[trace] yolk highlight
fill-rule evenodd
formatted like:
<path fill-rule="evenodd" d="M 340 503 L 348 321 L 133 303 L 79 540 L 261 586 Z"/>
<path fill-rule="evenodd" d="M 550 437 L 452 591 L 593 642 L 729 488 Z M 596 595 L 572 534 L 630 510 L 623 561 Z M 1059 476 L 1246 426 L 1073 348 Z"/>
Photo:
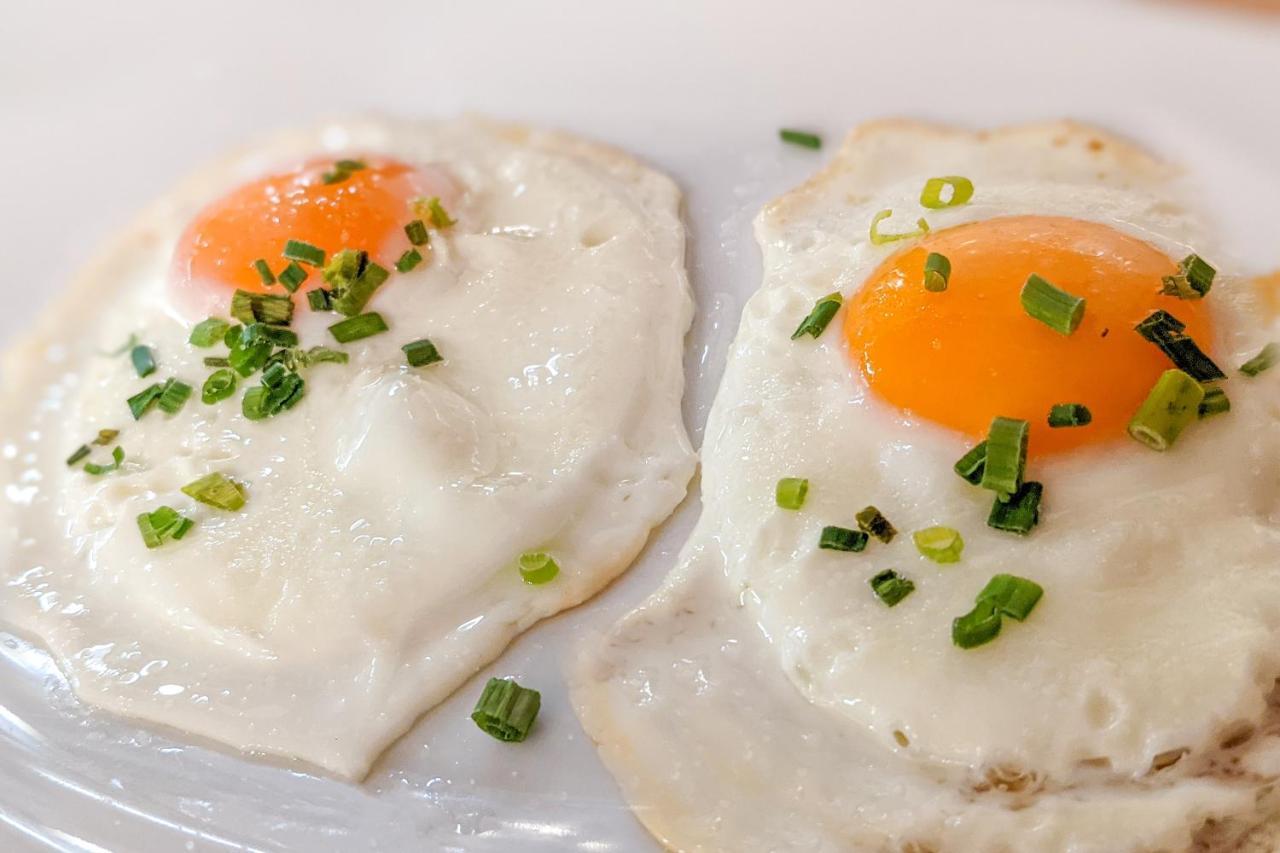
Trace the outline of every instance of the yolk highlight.
<path fill-rule="evenodd" d="M 1172 365 L 1159 350 L 1135 332 L 1134 326 L 1156 309 L 1165 309 L 1187 325 L 1186 331 L 1208 352 L 1214 339 L 1206 304 L 1161 295 L 1161 277 L 1176 272 L 1177 263 L 1152 245 L 1102 224 L 1061 217 L 1017 216 L 982 221 L 934 232 L 884 261 L 849 302 L 844 326 L 852 357 L 875 395 L 902 410 L 979 439 L 984 437 L 994 415 L 1030 421 L 1030 454 L 1043 454 L 1119 438 L 1160 374 Z M 1020 302 L 1020 290 L 1032 272 L 1087 301 L 1084 318 L 1073 335 L 1064 336 L 1025 314 Z M 1055 403 L 1082 403 L 1092 411 L 1093 422 L 1085 427 L 1049 429 L 1046 416 Z M 942 293 L 923 288 L 923 265 L 929 252 L 940 252 L 952 262 L 949 287 Z"/>

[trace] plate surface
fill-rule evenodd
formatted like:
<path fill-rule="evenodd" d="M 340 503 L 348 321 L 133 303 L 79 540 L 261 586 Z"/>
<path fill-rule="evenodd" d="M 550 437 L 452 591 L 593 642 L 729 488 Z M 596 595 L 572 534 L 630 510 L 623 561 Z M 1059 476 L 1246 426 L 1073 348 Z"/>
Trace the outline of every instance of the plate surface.
<path fill-rule="evenodd" d="M 896 3 L 593 2 L 349 3 L 324 2 L 181 4 L 147 0 L 128 4 L 10 4 L 0 67 L 0 161 L 6 164 L 0 220 L 0 267 L 7 271 L 0 342 L 20 330 L 106 235 L 195 166 L 270 129 L 356 113 L 443 117 L 467 110 L 568 129 L 624 147 L 672 174 L 686 190 L 691 271 L 699 312 L 688 342 L 686 419 L 697 445 L 742 303 L 758 284 L 759 264 L 749 225 L 761 204 L 806 178 L 827 156 L 778 144 L 780 125 L 820 130 L 830 151 L 846 128 L 874 117 L 909 116 L 974 127 L 1064 117 L 1094 122 L 1129 135 L 1189 169 L 1235 263 L 1246 272 L 1280 268 L 1280 115 L 1265 99 L 1280 74 L 1280 19 L 1150 2 L 1002 0 Z M 695 491 L 627 575 L 596 600 L 537 627 L 397 743 L 359 788 L 262 764 L 80 708 L 41 649 L 0 633 L 0 850 L 655 850 L 626 807 L 568 706 L 562 670 L 568 653 L 645 597 L 668 571 L 699 510 Z M 542 689 L 545 703 L 534 738 L 516 748 L 480 736 L 466 716 L 484 679 L 505 673 Z"/>

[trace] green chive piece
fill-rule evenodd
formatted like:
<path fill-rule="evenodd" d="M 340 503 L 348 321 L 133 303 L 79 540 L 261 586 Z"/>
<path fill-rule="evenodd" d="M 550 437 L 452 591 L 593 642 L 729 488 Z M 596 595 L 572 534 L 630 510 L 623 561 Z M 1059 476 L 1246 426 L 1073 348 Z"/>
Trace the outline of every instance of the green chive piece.
<path fill-rule="evenodd" d="M 1200 299 L 1207 295 L 1212 285 L 1216 272 L 1215 268 L 1193 253 L 1184 258 L 1179 265 L 1179 273 L 1162 277 L 1162 293 L 1182 299 Z"/>
<path fill-rule="evenodd" d="M 1199 407 L 1205 396 L 1204 388 L 1188 374 L 1175 368 L 1164 372 L 1154 386 L 1146 399 L 1128 425 L 1128 432 L 1133 438 L 1157 451 L 1167 450 L 1190 423 L 1198 417 Z"/>
<path fill-rule="evenodd" d="M 390 276 L 389 271 L 372 261 L 366 263 L 363 269 L 354 280 L 333 299 L 333 309 L 349 317 L 360 314 L 376 291 Z"/>
<path fill-rule="evenodd" d="M 1038 524 L 1043 493 L 1043 485 L 1035 481 L 1027 481 L 1005 502 L 997 497 L 994 501 L 986 523 L 992 528 L 1025 536 Z"/>
<path fill-rule="evenodd" d="M 1215 386 L 1204 386 L 1205 395 L 1198 408 L 1198 415 L 1201 419 L 1228 412 L 1230 408 L 1230 401 L 1222 388 Z"/>
<path fill-rule="evenodd" d="M 197 501 L 215 508 L 233 512 L 242 509 L 246 502 L 246 495 L 242 485 L 220 473 L 215 472 L 198 479 L 182 487 L 182 492 Z"/>
<path fill-rule="evenodd" d="M 173 415 L 181 410 L 193 391 L 193 387 L 175 378 L 170 378 L 163 384 L 157 403 L 160 409 L 167 414 Z"/>
<path fill-rule="evenodd" d="M 149 411 L 158 401 L 162 391 L 162 386 L 154 383 L 128 399 L 127 403 L 133 416 L 134 420 L 138 420 Z"/>
<path fill-rule="evenodd" d="M 521 742 L 525 739 L 537 716 L 540 706 L 540 693 L 536 690 L 522 687 L 513 679 L 491 678 L 485 687 L 470 717 L 482 731 L 503 742 Z"/>
<path fill-rule="evenodd" d="M 290 293 L 295 293 L 308 276 L 307 271 L 296 262 L 291 261 L 287 267 L 281 271 L 278 277 L 282 286 Z"/>
<path fill-rule="evenodd" d="M 1002 624 L 1001 612 L 990 600 L 979 603 L 968 613 L 953 620 L 952 627 L 952 640 L 954 645 L 962 649 L 969 649 L 989 643 L 999 635 Z"/>
<path fill-rule="evenodd" d="M 558 574 L 560 570 L 556 561 L 548 554 L 544 552 L 525 552 L 518 558 L 518 565 L 520 574 L 525 583 L 532 585 L 541 585 L 553 580 Z"/>
<path fill-rule="evenodd" d="M 1043 595 L 1044 590 L 1040 585 L 1028 579 L 1008 574 L 996 574 L 977 596 L 977 604 L 989 603 L 1004 615 L 1023 622 L 1034 608 Z"/>
<path fill-rule="evenodd" d="M 790 510 L 799 510 L 805 502 L 810 481 L 804 478 L 788 477 L 780 479 L 777 483 L 775 491 L 775 500 L 778 507 Z"/>
<path fill-rule="evenodd" d="M 133 348 L 130 353 L 130 358 L 137 374 L 140 378 L 145 377 L 155 372 L 156 368 L 156 364 L 153 351 L 149 346 L 143 345 L 138 345 Z"/>
<path fill-rule="evenodd" d="M 433 343 L 427 339 L 422 339 L 405 345 L 401 348 L 405 352 L 408 365 L 415 367 L 424 366 L 443 361 L 442 357 Z"/>
<path fill-rule="evenodd" d="M 856 514 L 856 519 L 860 529 L 864 532 L 887 544 L 896 536 L 897 532 L 893 525 L 883 515 L 875 506 L 868 506 Z"/>
<path fill-rule="evenodd" d="M 996 492 L 999 500 L 1006 500 L 1020 488 L 1025 468 L 1028 446 L 1029 424 L 1025 420 L 995 417 L 989 429 L 985 462 L 980 487 Z"/>
<path fill-rule="evenodd" d="M 112 450 L 112 463 L 105 465 L 101 465 L 90 462 L 85 464 L 84 471 L 89 474 L 95 476 L 99 476 L 119 469 L 125 458 L 125 454 L 122 448 L 118 446 Z"/>
<path fill-rule="evenodd" d="M 864 550 L 869 540 L 868 534 L 859 530 L 854 530 L 837 526 L 827 526 L 822 529 L 818 548 L 823 549 L 850 552 L 860 552 Z"/>
<path fill-rule="evenodd" d="M 91 448 L 87 445 L 81 445 L 67 458 L 66 463 L 68 467 L 73 467 L 78 463 L 88 457 L 91 453 Z"/>
<path fill-rule="evenodd" d="M 1092 417 L 1090 410 L 1082 404 L 1072 403 L 1054 404 L 1050 410 L 1048 417 L 1048 425 L 1052 428 L 1059 428 L 1085 426 L 1091 423 Z"/>
<path fill-rule="evenodd" d="M 253 339 L 245 342 L 242 334 L 234 341 L 228 356 L 228 365 L 242 376 L 248 377 L 264 366 L 271 355 L 273 348 L 272 342 L 262 338 Z"/>
<path fill-rule="evenodd" d="M 304 263 L 316 267 L 323 266 L 325 261 L 325 253 L 323 249 L 302 241 L 291 239 L 286 242 L 281 255 L 287 259 Z"/>
<path fill-rule="evenodd" d="M 252 265 L 258 275 L 263 286 L 270 286 L 276 282 L 276 278 L 271 269 L 267 261 L 263 258 L 259 258 L 254 261 Z"/>
<path fill-rule="evenodd" d="M 316 364 L 329 363 L 346 364 L 349 360 L 349 353 L 335 350 L 322 346 L 315 346 L 306 351 L 299 354 L 299 359 L 301 367 L 309 367 Z"/>
<path fill-rule="evenodd" d="M 255 294 L 240 290 L 236 290 L 233 296 L 229 313 L 235 318 L 246 324 L 258 322 L 274 325 L 287 325 L 291 322 L 293 313 L 293 304 L 290 296 L 267 294 Z"/>
<path fill-rule="evenodd" d="M 305 381 L 296 373 L 288 369 L 277 361 L 263 372 L 263 384 L 249 389 L 242 399 L 242 412 L 247 419 L 256 421 L 275 416 L 286 410 L 293 408 L 305 394 Z"/>
<path fill-rule="evenodd" d="M 821 138 L 815 134 L 799 130 L 783 128 L 779 132 L 780 139 L 787 143 L 815 150 L 820 149 L 822 144 Z"/>
<path fill-rule="evenodd" d="M 1043 323 L 1063 335 L 1070 335 L 1076 330 L 1085 312 L 1086 300 L 1058 288 L 1039 275 L 1030 274 L 1021 292 L 1021 303 L 1027 315 Z"/>
<path fill-rule="evenodd" d="M 943 292 L 947 289 L 951 272 L 951 265 L 949 259 L 940 253 L 930 252 L 926 259 L 924 269 L 924 288 L 930 292 Z"/>
<path fill-rule="evenodd" d="M 311 310 L 319 312 L 328 311 L 332 310 L 331 291 L 321 288 L 316 288 L 307 292 L 308 303 Z"/>
<path fill-rule="evenodd" d="M 941 209 L 963 205 L 972 198 L 974 191 L 974 185 L 970 180 L 962 176 L 943 176 L 929 179 L 922 190 L 920 198 L 920 203 L 923 207 L 931 209 Z M 949 186 L 951 190 L 949 198 L 943 200 L 943 193 Z"/>
<path fill-rule="evenodd" d="M 230 367 L 230 360 L 226 357 L 204 357 L 203 362 L 204 366 L 215 368 L 223 368 Z"/>
<path fill-rule="evenodd" d="M 368 263 L 368 253 L 360 250 L 345 249 L 332 256 L 329 262 L 322 271 L 322 276 L 327 283 L 336 290 L 340 291 L 350 287 L 364 271 Z"/>
<path fill-rule="evenodd" d="M 167 506 L 162 506 L 153 512 L 140 514 L 136 520 L 145 545 L 149 550 L 159 547 L 169 540 L 181 540 L 194 525 L 192 520 L 182 516 L 175 510 Z"/>
<path fill-rule="evenodd" d="M 456 220 L 450 217 L 443 207 L 439 197 L 432 197 L 428 199 L 417 198 L 413 204 L 413 209 L 416 214 L 427 221 L 430 225 L 438 230 L 444 229 L 456 224 Z"/>
<path fill-rule="evenodd" d="M 208 377 L 202 387 L 201 399 L 204 404 L 211 405 L 228 398 L 234 394 L 237 382 L 236 373 L 229 369 L 218 369 Z"/>
<path fill-rule="evenodd" d="M 791 337 L 793 341 L 807 334 L 815 339 L 820 336 L 841 307 L 842 297 L 839 292 L 834 292 L 819 299 L 809 314 L 804 318 Z"/>
<path fill-rule="evenodd" d="M 984 474 L 987 451 L 987 442 L 984 440 L 965 453 L 953 466 L 953 470 L 964 479 L 974 485 L 980 485 Z"/>
<path fill-rule="evenodd" d="M 921 555 L 939 564 L 955 563 L 960 560 L 964 547 L 964 541 L 958 530 L 944 526 L 932 526 L 912 533 L 912 537 L 914 544 Z"/>
<path fill-rule="evenodd" d="M 409 249 L 402 254 L 395 264 L 397 271 L 401 273 L 405 273 L 410 271 L 420 264 L 423 258 L 417 249 Z"/>
<path fill-rule="evenodd" d="M 886 569 L 870 578 L 869 583 L 875 595 L 888 607 L 894 607 L 914 591 L 915 587 L 913 582 L 891 569 Z"/>
<path fill-rule="evenodd" d="M 239 334 L 241 345 L 251 344 L 261 340 L 265 340 L 275 346 L 282 347 L 292 347 L 297 346 L 299 339 L 297 334 L 286 328 L 259 323 L 253 323 L 241 328 Z"/>
<path fill-rule="evenodd" d="M 100 429 L 97 438 L 94 438 L 92 443 L 99 446 L 106 446 L 115 440 L 119 436 L 119 431 L 114 429 Z"/>
<path fill-rule="evenodd" d="M 1241 373 L 1248 377 L 1254 377 L 1274 366 L 1280 359 L 1280 344 L 1272 342 L 1265 345 L 1259 353 L 1241 365 L 1239 369 Z"/>
<path fill-rule="evenodd" d="M 354 159 L 340 159 L 335 162 L 333 169 L 322 174 L 322 180 L 324 184 L 329 185 L 344 182 L 355 172 L 367 168 L 365 161 Z"/>
<path fill-rule="evenodd" d="M 371 312 L 348 318 L 329 326 L 329 330 L 335 339 L 340 343 L 347 343 L 369 337 L 389 330 L 381 315 L 375 312 Z"/>
<path fill-rule="evenodd" d="M 422 219 L 415 219 L 404 226 L 405 234 L 413 246 L 422 246 L 428 244 L 430 236 L 426 226 Z"/>
<path fill-rule="evenodd" d="M 1198 346 L 1193 339 L 1184 334 L 1185 324 L 1167 312 L 1159 310 L 1154 312 L 1136 326 L 1135 330 L 1147 340 L 1160 348 L 1176 367 L 1200 382 L 1208 382 L 1227 378 L 1225 374 Z"/>
<path fill-rule="evenodd" d="M 189 343 L 196 347 L 205 348 L 213 346 L 222 341 L 230 326 L 226 321 L 216 318 L 209 318 L 195 325 L 189 337 Z"/>
<path fill-rule="evenodd" d="M 929 226 L 924 218 L 918 218 L 917 223 L 917 229 L 909 232 L 885 234 L 879 231 L 879 224 L 892 215 L 892 209 L 885 209 L 878 212 L 873 218 L 869 231 L 870 240 L 873 245 L 881 245 L 901 240 L 910 239 L 928 234 L 930 230 Z"/>

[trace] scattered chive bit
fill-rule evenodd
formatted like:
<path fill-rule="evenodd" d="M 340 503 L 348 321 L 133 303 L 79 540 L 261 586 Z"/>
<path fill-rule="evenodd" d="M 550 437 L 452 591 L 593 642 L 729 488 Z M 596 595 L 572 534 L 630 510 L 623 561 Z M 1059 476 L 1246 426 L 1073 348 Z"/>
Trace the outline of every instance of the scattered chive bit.
<path fill-rule="evenodd" d="M 306 367 L 322 363 L 330 363 L 345 364 L 349 362 L 349 353 L 335 350 L 322 346 L 316 346 L 298 354 L 298 359 L 301 366 Z"/>
<path fill-rule="evenodd" d="M 404 231 L 407 237 L 413 246 L 422 246 L 429 243 L 430 236 L 425 224 L 422 219 L 414 219 L 404 226 Z"/>
<path fill-rule="evenodd" d="M 277 415 L 286 410 L 293 408 L 305 393 L 305 381 L 295 372 L 290 370 L 278 361 L 263 369 L 262 384 L 248 390 L 242 399 L 242 412 L 248 420 L 260 420 Z"/>
<path fill-rule="evenodd" d="M 1230 408 L 1230 401 L 1222 388 L 1215 386 L 1204 387 L 1205 395 L 1198 408 L 1198 415 L 1201 419 L 1228 412 Z"/>
<path fill-rule="evenodd" d="M 263 367 L 271 356 L 273 345 L 271 341 L 263 338 L 252 337 L 246 341 L 244 332 L 247 327 L 237 327 L 239 331 L 230 345 L 230 351 L 228 357 L 228 365 L 241 376 L 247 377 Z"/>
<path fill-rule="evenodd" d="M 138 420 L 146 414 L 158 401 L 163 387 L 158 383 L 147 387 L 126 400 L 134 420 Z"/>
<path fill-rule="evenodd" d="M 304 283 L 308 276 L 306 270 L 296 262 L 292 261 L 279 273 L 278 279 L 282 286 L 291 294 L 297 291 L 300 286 Z"/>
<path fill-rule="evenodd" d="M 1092 415 L 1089 409 L 1082 404 L 1072 403 L 1056 404 L 1051 407 L 1048 417 L 1048 425 L 1052 428 L 1059 428 L 1085 426 L 1091 423 Z"/>
<path fill-rule="evenodd" d="M 1085 312 L 1086 300 L 1062 290 L 1037 274 L 1030 274 L 1020 294 L 1021 303 L 1026 314 L 1034 319 L 1038 320 L 1063 335 L 1070 335 L 1076 330 Z"/>
<path fill-rule="evenodd" d="M 331 291 L 321 288 L 316 288 L 307 292 L 308 303 L 311 310 L 320 312 L 332 310 Z"/>
<path fill-rule="evenodd" d="M 369 337 L 389 330 L 381 315 L 375 312 L 371 312 L 348 318 L 329 326 L 329 331 L 339 343 L 347 343 Z"/>
<path fill-rule="evenodd" d="M 912 537 L 914 544 L 921 555 L 939 564 L 946 564 L 958 562 L 964 549 L 964 542 L 960 533 L 955 529 L 944 526 L 932 526 L 912 533 Z"/>
<path fill-rule="evenodd" d="M 854 530 L 837 526 L 825 526 L 821 531 L 818 548 L 823 549 L 850 552 L 860 552 L 864 550 L 868 542 L 868 534 L 860 530 Z"/>
<path fill-rule="evenodd" d="M 1179 264 L 1179 273 L 1162 278 L 1162 293 L 1182 299 L 1200 299 L 1207 295 L 1212 285 L 1216 272 L 1215 268 L 1193 253 L 1185 257 Z"/>
<path fill-rule="evenodd" d="M 1164 310 L 1156 310 L 1134 328 L 1142 337 L 1160 348 L 1176 367 L 1201 383 L 1227 378 L 1225 374 L 1198 346 L 1193 339 L 1184 334 L 1185 324 Z"/>
<path fill-rule="evenodd" d="M 522 687 L 513 679 L 490 678 L 470 717 L 480 729 L 498 740 L 506 742 L 521 742 L 525 739 L 537 716 L 540 706 L 540 693 L 536 690 Z"/>
<path fill-rule="evenodd" d="M 875 595 L 888 607 L 894 607 L 914 591 L 915 586 L 912 581 L 898 574 L 895 570 L 886 569 L 870 578 L 869 583 Z"/>
<path fill-rule="evenodd" d="M 95 476 L 99 476 L 119 469 L 125 458 L 125 453 L 121 447 L 117 446 L 112 450 L 112 462 L 106 465 L 102 465 L 91 462 L 86 463 L 84 467 L 84 471 L 89 474 Z"/>
<path fill-rule="evenodd" d="M 834 292 L 819 299 L 812 310 L 802 321 L 790 338 L 794 341 L 806 334 L 816 339 L 822 334 L 842 305 L 842 295 L 838 292 Z"/>
<path fill-rule="evenodd" d="M 424 366 L 443 361 L 442 357 L 433 343 L 426 338 L 406 344 L 402 347 L 409 365 L 413 367 Z"/>
<path fill-rule="evenodd" d="M 924 267 L 924 288 L 930 292 L 943 292 L 947 289 L 951 272 L 951 265 L 948 257 L 936 252 L 930 252 L 926 259 Z"/>
<path fill-rule="evenodd" d="M 324 266 L 325 254 L 324 250 L 314 245 L 298 240 L 291 239 L 286 242 L 281 255 L 287 259 L 304 263 L 314 267 Z"/>
<path fill-rule="evenodd" d="M 170 378 L 165 382 L 157 399 L 157 405 L 164 413 L 172 415 L 178 413 L 186 403 L 193 391 L 193 387 L 175 378 Z"/>
<path fill-rule="evenodd" d="M 1190 423 L 1198 417 L 1199 407 L 1205 396 L 1204 388 L 1188 374 L 1176 369 L 1169 369 L 1162 374 L 1141 406 L 1128 425 L 1128 432 L 1136 440 L 1157 451 L 1167 450 Z"/>
<path fill-rule="evenodd" d="M 236 373 L 230 369 L 224 368 L 215 371 L 206 380 L 202 388 L 201 399 L 204 404 L 211 405 L 228 398 L 234 394 L 237 382 Z"/>
<path fill-rule="evenodd" d="M 133 348 L 130 353 L 131 360 L 137 374 L 140 378 L 145 377 L 155 372 L 156 368 L 156 364 L 153 352 L 151 348 L 145 345 L 138 345 Z"/>
<path fill-rule="evenodd" d="M 189 343 L 196 347 L 207 348 L 215 345 L 223 340 L 230 325 L 226 321 L 216 318 L 209 318 L 195 325 L 189 337 Z"/>
<path fill-rule="evenodd" d="M 204 357 L 203 362 L 204 366 L 215 368 L 223 368 L 230 367 L 230 360 L 226 357 L 215 356 L 213 357 Z"/>
<path fill-rule="evenodd" d="M 182 487 L 181 491 L 198 502 L 227 511 L 237 511 L 244 507 L 246 498 L 243 486 L 220 473 L 213 472 Z"/>
<path fill-rule="evenodd" d="M 987 451 L 987 441 L 984 440 L 965 453 L 953 466 L 953 470 L 965 480 L 974 485 L 980 485 L 984 474 Z"/>
<path fill-rule="evenodd" d="M 799 510 L 805 502 L 809 485 L 809 480 L 802 478 L 789 477 L 778 480 L 775 491 L 775 499 L 778 507 L 790 510 Z"/>
<path fill-rule="evenodd" d="M 821 148 L 822 143 L 821 139 L 818 135 L 808 132 L 792 129 L 782 128 L 779 132 L 780 139 L 784 142 L 802 147 L 816 150 Z"/>
<path fill-rule="evenodd" d="M 418 198 L 413 203 L 413 209 L 416 214 L 427 221 L 430 225 L 438 230 L 444 229 L 456 224 L 456 220 L 450 217 L 443 207 L 439 197 L 432 197 L 428 199 Z"/>
<path fill-rule="evenodd" d="M 106 446 L 116 439 L 119 435 L 119 431 L 114 429 L 100 429 L 97 437 L 93 439 L 92 444 L 100 446 Z"/>
<path fill-rule="evenodd" d="M 963 205 L 972 198 L 974 191 L 974 185 L 970 180 L 962 176 L 943 176 L 929 179 L 922 190 L 920 198 L 920 203 L 923 207 L 931 209 L 941 209 Z M 947 187 L 951 187 L 951 193 L 948 199 L 943 199 L 943 192 Z"/>
<path fill-rule="evenodd" d="M 1239 369 L 1241 373 L 1248 377 L 1254 377 L 1274 366 L 1280 359 L 1280 344 L 1272 342 L 1265 345 L 1259 353 L 1241 365 Z"/>
<path fill-rule="evenodd" d="M 870 226 L 869 235 L 872 245 L 881 245 L 901 240 L 910 239 L 928 234 L 930 230 L 929 226 L 924 218 L 918 218 L 917 223 L 917 229 L 909 232 L 888 234 L 880 233 L 878 224 L 892 216 L 892 209 L 885 209 L 880 211 L 874 216 Z"/>
<path fill-rule="evenodd" d="M 990 528 L 1025 536 L 1038 524 L 1043 493 L 1043 485 L 1035 481 L 1026 481 L 1006 502 L 995 498 L 987 522 Z"/>
<path fill-rule="evenodd" d="M 276 278 L 267 261 L 262 258 L 258 258 L 253 262 L 252 266 L 257 273 L 263 286 L 269 286 L 276 283 Z"/>
<path fill-rule="evenodd" d="M 556 561 L 548 554 L 544 552 L 525 552 L 518 558 L 518 565 L 520 574 L 525 583 L 532 585 L 541 585 L 553 580 L 558 574 L 560 569 Z"/>
<path fill-rule="evenodd" d="M 333 288 L 338 291 L 348 289 L 364 271 L 369 261 L 367 252 L 361 250 L 345 249 L 332 256 L 322 271 L 322 277 Z"/>
<path fill-rule="evenodd" d="M 194 524 L 192 520 L 182 516 L 175 510 L 167 506 L 162 506 L 155 511 L 138 515 L 137 523 L 145 545 L 149 550 L 159 547 L 169 540 L 181 540 Z"/>
<path fill-rule="evenodd" d="M 353 159 L 341 159 L 336 161 L 332 170 L 327 171 L 322 174 L 322 180 L 324 184 L 329 185 L 344 182 L 355 172 L 367 168 L 364 161 Z"/>
<path fill-rule="evenodd" d="M 1029 425 L 1025 420 L 995 417 L 990 427 L 986 444 L 986 457 L 980 482 L 981 487 L 995 492 L 999 500 L 1004 501 L 1019 490 L 1025 469 L 1028 445 Z"/>
<path fill-rule="evenodd" d="M 358 275 L 339 294 L 335 293 L 332 303 L 334 310 L 346 316 L 351 317 L 360 314 L 376 291 L 390 276 L 389 271 L 374 262 L 366 261 Z"/>
<path fill-rule="evenodd" d="M 977 596 L 977 603 L 990 603 L 1004 616 L 1010 617 L 1018 621 L 1024 621 L 1034 608 L 1043 595 L 1043 588 L 1033 581 L 1009 574 L 996 574 Z"/>
<path fill-rule="evenodd" d="M 73 467 L 80 462 L 89 456 L 91 452 L 91 448 L 87 445 L 80 445 L 67 459 L 65 464 L 69 467 Z"/>
<path fill-rule="evenodd" d="M 400 256 L 395 265 L 398 272 L 405 273 L 410 271 L 420 264 L 423 258 L 420 252 L 416 248 L 407 250 Z"/>
<path fill-rule="evenodd" d="M 258 322 L 274 325 L 287 325 L 291 322 L 293 313 L 293 303 L 289 296 L 266 294 L 255 294 L 237 289 L 233 295 L 229 314 L 246 324 Z"/>
<path fill-rule="evenodd" d="M 887 545 L 898 533 L 892 525 L 875 506 L 868 506 L 856 514 L 856 519 L 860 530 L 876 538 Z"/>
<path fill-rule="evenodd" d="M 954 645 L 962 649 L 969 649 L 983 645 L 995 639 L 1000 633 L 1002 622 L 1001 613 L 992 601 L 981 601 L 968 613 L 963 616 L 955 618 L 952 623 L 952 640 Z"/>

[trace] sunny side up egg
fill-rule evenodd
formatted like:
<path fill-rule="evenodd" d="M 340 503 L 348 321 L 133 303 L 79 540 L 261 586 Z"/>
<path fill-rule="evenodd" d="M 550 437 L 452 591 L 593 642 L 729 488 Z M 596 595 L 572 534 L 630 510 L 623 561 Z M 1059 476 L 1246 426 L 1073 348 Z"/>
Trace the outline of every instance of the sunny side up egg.
<path fill-rule="evenodd" d="M 573 679 L 578 713 L 643 822 L 665 843 L 679 850 L 1090 851 L 1178 850 L 1227 844 L 1278 807 L 1272 785 L 1280 775 L 1280 565 L 1280 370 L 1250 378 L 1236 369 L 1276 331 L 1247 281 L 1223 268 L 1203 300 L 1166 294 L 1166 276 L 1189 297 L 1178 266 L 1187 255 L 1216 256 L 1208 235 L 1183 208 L 1173 170 L 1119 139 L 1072 124 L 1038 125 L 979 134 L 887 121 L 856 130 L 824 172 L 764 209 L 756 228 L 764 259 L 764 285 L 748 304 L 705 434 L 702 517 L 666 587 L 585 653 Z M 1127 428 L 1172 362 L 1134 326 L 1162 310 L 1230 377 L 1208 385 L 1230 397 L 1230 411 L 1197 418 L 1202 386 L 1190 380 L 1190 422 L 1164 453 L 1131 438 Z M 1025 488 L 1008 504 L 955 469 L 999 416 L 1030 427 L 1024 479 L 1043 484 L 1038 526 Z M 1056 329 L 1027 313 L 1021 291 L 1033 273 L 1086 302 L 1077 327 Z M 815 338 L 796 329 L 833 292 L 844 299 Z M 1057 404 L 1081 404 L 1091 411 L 1088 425 L 1049 427 L 1049 413 Z M 946 288 L 925 277 L 933 253 L 949 260 Z M 986 465 L 1018 451 L 992 436 Z M 857 517 L 873 505 L 898 533 Z M 940 200 L 923 191 L 936 176 L 964 177 L 944 183 Z M 807 493 L 782 482 L 807 479 Z M 1163 399 L 1154 421 L 1173 412 Z"/>
<path fill-rule="evenodd" d="M 299 759 L 354 779 L 423 711 L 445 698 L 533 622 L 584 600 L 627 567 L 655 525 L 683 498 L 695 462 L 681 420 L 683 338 L 692 316 L 678 191 L 671 181 L 616 150 L 558 134 L 468 119 L 438 124 L 371 121 L 285 135 L 196 175 L 126 232 L 5 357 L 2 401 L 4 498 L 0 510 L 4 618 L 49 644 L 82 699 L 110 710 L 201 734 L 244 750 Z M 525 554 L 548 553 L 560 571 L 533 559 L 527 583 L 517 562 Z M 133 335 L 146 352 L 105 354 Z"/>

